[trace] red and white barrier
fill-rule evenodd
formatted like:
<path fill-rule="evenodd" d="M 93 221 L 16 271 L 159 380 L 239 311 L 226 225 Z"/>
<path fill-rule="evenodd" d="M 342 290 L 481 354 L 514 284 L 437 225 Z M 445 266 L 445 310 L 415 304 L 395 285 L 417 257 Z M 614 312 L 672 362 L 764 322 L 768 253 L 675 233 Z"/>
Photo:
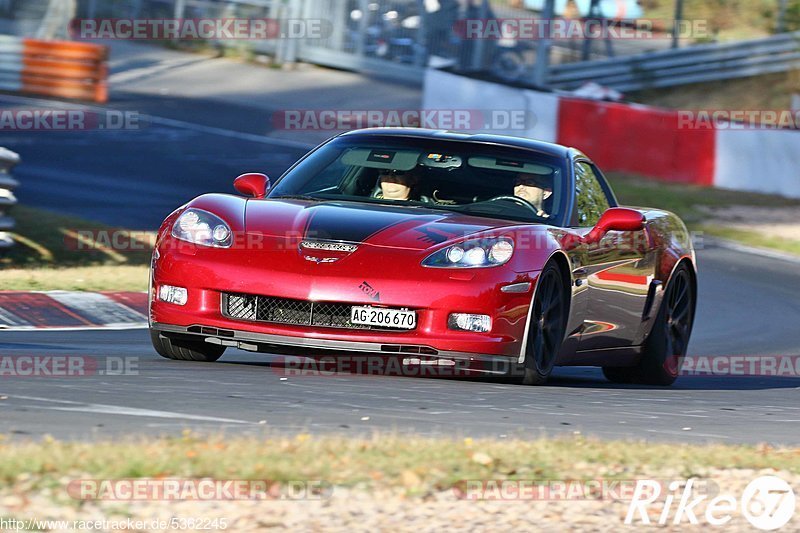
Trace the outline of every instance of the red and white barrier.
<path fill-rule="evenodd" d="M 667 181 L 783 195 L 800 198 L 800 130 L 766 130 L 717 127 L 711 124 L 688 126 L 681 121 L 677 111 L 632 104 L 623 104 L 581 99 L 568 95 L 519 89 L 430 69 L 426 74 L 423 109 L 501 109 L 509 111 L 524 109 L 535 117 L 534 127 L 525 129 L 495 130 L 486 132 L 531 138 L 575 147 L 588 155 L 607 171 L 628 172 Z"/>

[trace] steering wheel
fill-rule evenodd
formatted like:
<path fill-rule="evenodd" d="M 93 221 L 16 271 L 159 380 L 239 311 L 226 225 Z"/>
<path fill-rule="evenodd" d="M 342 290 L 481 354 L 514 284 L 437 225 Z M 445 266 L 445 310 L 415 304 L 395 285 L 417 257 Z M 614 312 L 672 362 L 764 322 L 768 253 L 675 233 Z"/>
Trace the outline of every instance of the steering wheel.
<path fill-rule="evenodd" d="M 517 196 L 503 195 L 505 196 L 498 196 L 485 201 L 490 202 L 505 200 L 514 202 L 533 211 L 537 217 L 543 217 L 547 218 L 549 216 L 545 213 L 540 214 L 540 212 L 533 204 L 526 200 Z"/>

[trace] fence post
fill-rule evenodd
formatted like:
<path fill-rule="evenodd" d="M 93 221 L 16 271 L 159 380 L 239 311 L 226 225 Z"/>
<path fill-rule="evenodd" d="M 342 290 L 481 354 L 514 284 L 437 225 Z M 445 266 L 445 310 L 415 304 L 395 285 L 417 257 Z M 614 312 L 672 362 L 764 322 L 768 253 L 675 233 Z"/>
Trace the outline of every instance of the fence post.
<path fill-rule="evenodd" d="M 175 0 L 174 11 L 173 18 L 177 20 L 185 18 L 185 14 L 186 2 L 185 0 Z M 171 41 L 176 44 L 180 41 L 177 37 Z"/>
<path fill-rule="evenodd" d="M 546 35 L 538 41 L 536 51 L 536 61 L 534 68 L 533 84 L 538 88 L 545 88 L 547 85 L 547 77 L 549 70 L 550 51 L 552 31 L 552 22 L 554 18 L 555 10 L 555 0 L 547 0 L 543 12 L 543 18 L 545 22 Z"/>
<path fill-rule="evenodd" d="M 672 40 L 672 48 L 675 49 L 679 47 L 680 29 L 683 17 L 683 0 L 676 0 L 675 7 L 675 12 L 673 25 Z"/>
<path fill-rule="evenodd" d="M 785 23 L 786 16 L 788 7 L 788 0 L 780 0 L 779 10 L 778 13 L 776 25 L 776 33 L 780 33 L 784 32 L 786 28 Z"/>
<path fill-rule="evenodd" d="M 470 49 L 472 53 L 472 57 L 470 59 L 470 66 L 472 70 L 478 71 L 483 69 L 485 65 L 485 57 L 486 47 L 485 38 L 478 38 L 471 43 Z M 489 9 L 489 4 L 488 0 L 482 0 L 478 13 L 478 19 L 485 21 L 488 19 Z M 470 16 L 469 11 L 466 17 Z"/>
<path fill-rule="evenodd" d="M 0 255 L 7 251 L 14 243 L 12 237 L 8 232 L 14 229 L 15 223 L 13 219 L 8 214 L 8 210 L 17 203 L 16 198 L 12 192 L 19 184 L 10 174 L 11 170 L 19 163 L 20 159 L 18 154 L 0 146 Z"/>

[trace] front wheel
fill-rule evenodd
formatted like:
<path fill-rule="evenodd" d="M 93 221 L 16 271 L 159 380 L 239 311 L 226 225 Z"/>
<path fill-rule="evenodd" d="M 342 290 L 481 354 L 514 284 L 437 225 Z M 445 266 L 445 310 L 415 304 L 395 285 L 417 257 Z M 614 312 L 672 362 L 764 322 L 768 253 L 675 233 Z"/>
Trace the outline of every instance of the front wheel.
<path fill-rule="evenodd" d="M 150 336 L 154 348 L 159 355 L 165 358 L 175 360 L 185 360 L 207 362 L 214 362 L 222 356 L 225 350 L 225 346 L 214 345 L 206 343 L 202 341 L 187 341 L 169 338 L 165 336 L 156 330 L 150 329 Z"/>
<path fill-rule="evenodd" d="M 561 347 L 566 329 L 568 302 L 568 292 L 560 272 L 554 264 L 550 263 L 545 268 L 540 275 L 533 300 L 525 356 L 523 383 L 527 385 L 540 385 L 545 383 L 549 377 L 555 364 L 556 357 Z"/>

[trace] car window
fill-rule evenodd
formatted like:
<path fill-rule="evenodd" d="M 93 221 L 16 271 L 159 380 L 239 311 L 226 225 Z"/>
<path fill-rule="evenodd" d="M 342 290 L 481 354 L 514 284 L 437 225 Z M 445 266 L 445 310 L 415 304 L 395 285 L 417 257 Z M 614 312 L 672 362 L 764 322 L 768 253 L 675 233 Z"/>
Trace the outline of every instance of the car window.
<path fill-rule="evenodd" d="M 584 162 L 577 162 L 575 166 L 576 202 L 576 219 L 575 224 L 580 227 L 593 227 L 598 221 L 601 215 L 610 207 L 610 203 L 592 167 L 588 164 Z"/>
<path fill-rule="evenodd" d="M 297 195 L 313 197 L 317 201 L 343 201 L 391 204 L 395 207 L 406 207 L 422 213 L 420 207 L 459 212 L 470 215 L 518 221 L 561 225 L 566 205 L 566 170 L 564 158 L 515 148 L 423 138 L 388 138 L 352 139 L 343 137 L 325 145 L 286 174 L 269 193 L 270 198 Z"/>

